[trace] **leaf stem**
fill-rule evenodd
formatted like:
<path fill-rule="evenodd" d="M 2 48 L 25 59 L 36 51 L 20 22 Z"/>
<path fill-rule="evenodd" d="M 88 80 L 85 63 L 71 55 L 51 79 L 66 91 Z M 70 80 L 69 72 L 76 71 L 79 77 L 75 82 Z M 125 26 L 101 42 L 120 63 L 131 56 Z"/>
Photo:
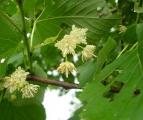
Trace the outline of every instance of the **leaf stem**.
<path fill-rule="evenodd" d="M 33 24 L 32 32 L 31 33 L 30 45 L 30 49 L 32 52 L 33 48 L 33 42 L 34 34 L 36 27 L 37 22 L 42 15 L 45 9 L 45 7 L 40 14 L 35 20 Z"/>
<path fill-rule="evenodd" d="M 21 15 L 22 22 L 23 26 L 22 32 L 23 32 L 24 39 L 23 40 L 26 48 L 27 54 L 27 60 L 30 71 L 32 72 L 32 64 L 31 55 L 30 48 L 27 35 L 26 29 L 26 25 L 25 21 L 23 8 L 22 1 L 23 0 L 17 0 L 17 1 Z"/>
<path fill-rule="evenodd" d="M 78 45 L 76 46 L 82 49 L 83 49 L 85 48 L 80 45 Z"/>
<path fill-rule="evenodd" d="M 131 52 L 138 44 L 138 42 L 136 42 L 130 49 Z"/>
<path fill-rule="evenodd" d="M 119 54 L 117 57 L 118 58 L 126 51 L 129 45 L 128 43 L 124 48 Z"/>

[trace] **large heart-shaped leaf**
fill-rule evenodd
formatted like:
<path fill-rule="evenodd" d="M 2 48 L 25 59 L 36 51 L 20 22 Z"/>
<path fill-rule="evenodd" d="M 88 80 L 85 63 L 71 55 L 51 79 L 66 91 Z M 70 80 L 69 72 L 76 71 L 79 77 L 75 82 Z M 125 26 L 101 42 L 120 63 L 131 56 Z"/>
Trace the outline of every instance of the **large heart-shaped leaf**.
<path fill-rule="evenodd" d="M 80 26 L 88 28 L 90 32 L 88 34 L 88 38 L 89 36 L 90 40 L 97 40 L 97 41 L 101 40 L 99 39 L 108 35 L 110 31 L 110 28 L 114 26 L 115 21 L 117 21 L 117 17 L 114 18 L 116 19 L 111 19 L 113 18 L 109 17 L 111 14 L 109 10 L 108 6 L 104 0 L 79 0 L 81 1 L 73 0 L 46 0 L 47 4 L 47 6 L 40 15 L 35 22 L 32 34 L 32 40 L 31 38 L 33 45 L 34 45 L 38 44 L 44 41 L 46 38 L 57 35 L 57 33 L 63 28 L 61 27 L 66 25 L 70 26 L 74 24 L 78 26 Z M 105 18 L 102 18 L 101 16 L 103 15 L 107 17 Z"/>
<path fill-rule="evenodd" d="M 142 92 L 143 88 L 143 76 L 141 66 L 139 59 L 137 55 L 137 50 L 132 50 L 121 56 L 116 60 L 112 63 L 106 66 L 100 73 L 96 75 L 95 79 L 89 84 L 86 87 L 83 92 L 81 96 L 82 101 L 87 103 L 85 107 L 84 105 L 84 110 L 81 115 L 84 119 L 89 120 L 97 120 L 95 119 L 102 120 L 141 120 L 143 116 L 142 113 L 143 109 L 143 105 L 141 101 L 143 100 Z M 119 70 L 121 71 L 115 76 L 114 76 L 111 83 L 105 86 L 103 85 L 101 81 L 104 80 L 108 79 L 107 77 L 111 75 L 115 71 Z M 117 81 L 123 83 L 123 86 L 121 90 L 117 92 L 117 91 L 116 87 L 111 87 L 115 81 Z M 105 96 L 105 94 L 109 90 L 113 92 L 111 96 Z"/>

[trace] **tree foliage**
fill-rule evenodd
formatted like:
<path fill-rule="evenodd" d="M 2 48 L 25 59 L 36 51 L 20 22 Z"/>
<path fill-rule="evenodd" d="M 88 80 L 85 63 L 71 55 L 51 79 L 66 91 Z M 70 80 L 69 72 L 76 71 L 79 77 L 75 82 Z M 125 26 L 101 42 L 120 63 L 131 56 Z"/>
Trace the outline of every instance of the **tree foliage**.
<path fill-rule="evenodd" d="M 143 22 L 143 0 L 119 0 L 115 2 L 115 0 L 0 0 L 0 27 L 1 25 L 0 34 L 0 120 L 45 120 L 46 118 L 44 107 L 42 105 L 43 96 L 47 86 L 53 89 L 58 88 L 49 86 L 48 84 L 59 86 L 67 89 L 76 88 L 83 90 L 76 95 L 82 101 L 82 107 L 78 109 L 70 119 L 71 120 L 97 120 L 142 120 L 143 102 L 142 104 L 143 96 L 142 97 L 143 86 L 143 27 L 142 20 Z M 96 49 L 95 53 L 96 57 L 90 60 L 84 62 L 80 59 L 75 63 L 77 67 L 79 85 L 74 83 L 74 78 L 71 74 L 67 79 L 63 74 L 64 82 L 58 81 L 59 77 L 47 76 L 47 71 L 50 70 L 56 69 L 62 58 L 61 54 L 57 48 L 56 50 L 54 44 L 70 32 L 73 25 L 83 28 L 88 28 L 87 37 L 89 44 L 95 45 Z M 41 87 L 34 98 L 26 99 L 22 99 L 19 93 L 8 95 L 7 90 L 1 88 L 2 79 L 14 72 L 14 70 L 20 66 L 31 74 L 26 79 L 32 84 L 37 84 Z M 72 60 L 71 55 L 69 60 Z M 56 81 L 51 79 L 57 79 Z"/>

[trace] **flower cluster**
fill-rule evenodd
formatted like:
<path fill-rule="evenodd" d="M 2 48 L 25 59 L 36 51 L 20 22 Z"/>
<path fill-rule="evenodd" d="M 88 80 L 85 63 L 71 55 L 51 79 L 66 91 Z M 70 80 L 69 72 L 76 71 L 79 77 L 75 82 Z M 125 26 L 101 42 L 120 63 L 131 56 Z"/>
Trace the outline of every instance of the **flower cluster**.
<path fill-rule="evenodd" d="M 62 40 L 57 42 L 55 45 L 55 47 L 56 47 L 62 51 L 63 57 L 66 57 L 67 54 L 71 54 L 74 55 L 75 53 L 75 49 L 77 44 L 82 44 L 80 43 L 87 44 L 86 39 L 86 33 L 88 29 L 74 27 L 76 26 L 74 24 L 72 27 L 72 30 L 69 35 L 65 35 Z"/>
<path fill-rule="evenodd" d="M 88 60 L 89 59 L 93 57 L 91 56 L 96 56 L 94 54 L 95 46 L 93 45 L 85 45 L 87 46 L 83 49 L 82 54 L 82 60 L 85 61 L 83 60 Z"/>
<path fill-rule="evenodd" d="M 35 96 L 35 95 L 38 91 L 39 85 L 35 85 L 27 83 L 29 84 L 25 85 L 21 90 L 23 99 L 24 98 L 30 98 Z"/>
<path fill-rule="evenodd" d="M 124 33 L 126 32 L 127 28 L 127 27 L 123 25 L 119 25 L 119 34 Z"/>
<path fill-rule="evenodd" d="M 66 75 L 67 78 L 68 76 L 68 74 L 74 70 L 76 70 L 76 69 L 73 63 L 72 63 L 68 61 L 61 63 L 57 70 L 61 73 L 63 74 L 64 72 Z"/>
<path fill-rule="evenodd" d="M 94 56 L 95 46 L 93 45 L 87 45 L 87 37 L 86 37 L 88 29 L 86 28 L 78 28 L 74 25 L 73 24 L 71 32 L 69 34 L 64 36 L 63 39 L 62 39 L 55 44 L 55 48 L 56 47 L 60 50 L 61 50 L 63 57 L 65 57 L 66 59 L 66 61 L 60 64 L 60 65 L 57 69 L 61 74 L 65 73 L 67 78 L 68 76 L 68 74 L 75 70 L 76 70 L 76 69 L 73 63 L 68 61 L 67 62 L 67 55 L 70 54 L 74 56 L 76 53 L 75 51 L 78 46 L 82 48 L 83 49 L 81 53 L 82 55 L 82 61 L 87 60 L 93 57 Z M 80 46 L 80 44 L 84 45 L 85 47 Z"/>
<path fill-rule="evenodd" d="M 15 72 L 12 73 L 9 77 L 5 77 L 3 81 L 4 81 L 3 84 L 3 88 L 7 89 L 8 92 L 12 94 L 13 93 L 17 91 L 21 92 L 22 93 L 22 97 L 24 98 L 28 98 L 35 97 L 33 96 L 37 93 L 39 86 L 37 85 L 29 84 L 26 80 L 26 78 L 29 73 L 30 72 L 26 72 L 20 67 L 18 67 Z"/>

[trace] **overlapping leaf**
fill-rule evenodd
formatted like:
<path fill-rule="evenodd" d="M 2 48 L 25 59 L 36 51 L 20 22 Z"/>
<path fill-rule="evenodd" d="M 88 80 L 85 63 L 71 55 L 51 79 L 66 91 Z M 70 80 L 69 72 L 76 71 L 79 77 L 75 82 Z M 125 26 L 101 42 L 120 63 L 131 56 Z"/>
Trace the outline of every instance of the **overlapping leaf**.
<path fill-rule="evenodd" d="M 21 34 L 17 31 L 15 25 L 14 27 L 13 23 L 10 22 L 9 18 L 5 15 L 3 14 L 5 13 L 0 12 L 0 27 L 1 25 L 0 34 L 0 56 L 3 56 L 4 57 L 8 55 L 13 53 L 16 49 L 21 39 Z"/>
<path fill-rule="evenodd" d="M 122 56 L 120 57 L 112 63 L 105 67 L 100 73 L 96 75 L 95 79 L 85 88 L 81 96 L 82 101 L 87 103 L 81 115 L 85 120 L 97 120 L 95 119 L 102 120 L 141 120 L 143 116 L 142 114 L 143 106 L 142 102 L 143 98 L 142 89 L 143 91 L 143 76 L 141 67 L 138 56 L 137 55 L 137 50 L 133 50 L 128 52 Z M 121 71 L 113 80 L 114 81 L 118 81 L 124 83 L 123 87 L 119 93 L 114 94 L 113 98 L 112 100 L 104 96 L 104 93 L 108 91 L 111 86 L 110 85 L 112 84 L 105 86 L 100 82 L 105 79 L 115 71 L 117 70 L 117 69 Z"/>
<path fill-rule="evenodd" d="M 138 24 L 136 30 L 138 41 L 138 52 L 141 64 L 142 64 L 142 68 L 143 66 L 143 35 L 142 37 L 143 33 L 143 24 Z"/>
<path fill-rule="evenodd" d="M 47 6 L 37 20 L 33 30 L 34 35 L 32 41 L 34 45 L 38 44 L 44 41 L 46 38 L 57 35 L 57 33 L 61 30 L 63 26 L 69 25 L 70 26 L 74 24 L 75 24 L 78 26 L 80 26 L 88 28 L 90 32 L 89 32 L 88 36 L 90 39 L 99 41 L 101 39 L 99 38 L 105 37 L 109 34 L 110 30 L 110 28 L 114 26 L 115 21 L 117 21 L 117 17 L 116 20 L 109 17 L 106 17 L 112 14 L 109 12 L 108 6 L 104 0 L 79 0 L 81 1 L 73 0 L 46 0 L 46 1 L 48 5 Z M 107 18 L 102 19 L 98 16 L 102 16 L 102 15 L 107 16 L 105 17 Z"/>
<path fill-rule="evenodd" d="M 45 120 L 45 112 L 43 106 L 40 104 L 31 104 L 27 105 L 11 104 L 13 103 L 6 101 L 2 101 L 4 102 L 0 103 L 0 120 Z"/>

